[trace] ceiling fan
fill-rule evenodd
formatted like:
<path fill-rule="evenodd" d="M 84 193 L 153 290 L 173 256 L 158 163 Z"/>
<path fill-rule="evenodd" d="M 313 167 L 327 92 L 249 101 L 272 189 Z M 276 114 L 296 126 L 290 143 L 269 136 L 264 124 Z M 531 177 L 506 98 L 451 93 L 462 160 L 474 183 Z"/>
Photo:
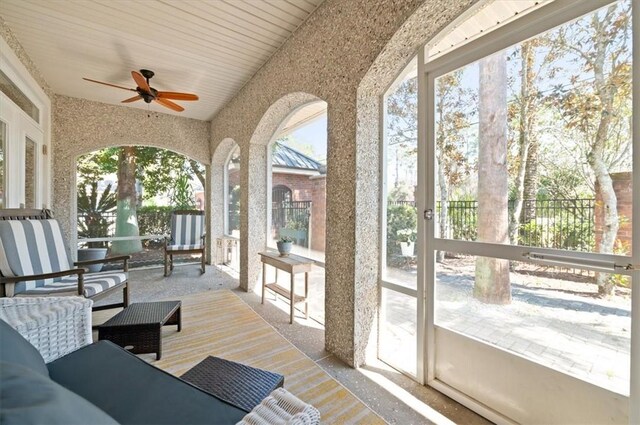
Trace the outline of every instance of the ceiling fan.
<path fill-rule="evenodd" d="M 141 69 L 140 72 L 132 71 L 131 74 L 137 86 L 135 89 L 125 87 L 113 84 L 90 79 L 88 78 L 83 78 L 84 80 L 126 90 L 137 92 L 136 96 L 123 100 L 122 103 L 129 103 L 142 99 L 148 104 L 154 101 L 172 110 L 180 112 L 184 110 L 184 108 L 168 99 L 176 100 L 193 101 L 198 100 L 198 96 L 194 94 L 177 92 L 159 91 L 149 86 L 149 80 L 154 76 L 154 72 L 146 69 Z"/>

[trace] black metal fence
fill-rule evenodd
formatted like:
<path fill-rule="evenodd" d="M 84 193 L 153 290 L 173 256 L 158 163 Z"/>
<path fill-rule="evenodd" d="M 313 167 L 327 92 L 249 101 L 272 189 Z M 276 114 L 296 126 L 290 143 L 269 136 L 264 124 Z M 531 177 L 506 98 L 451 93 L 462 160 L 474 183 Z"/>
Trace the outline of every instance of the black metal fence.
<path fill-rule="evenodd" d="M 309 247 L 309 235 L 312 201 L 282 201 L 282 202 L 272 202 L 272 236 L 276 238 L 286 236 L 292 238 L 297 245 Z"/>
<path fill-rule="evenodd" d="M 591 198 L 569 199 L 524 200 L 518 235 L 518 245 L 585 251 L 593 251 L 595 244 L 595 199 Z M 477 214 L 478 204 L 476 200 L 465 201 L 447 201 L 447 227 L 441 234 L 439 215 L 441 211 L 441 203 L 437 202 L 435 219 L 437 228 L 436 233 L 439 237 L 462 240 L 477 240 Z M 388 205 L 403 205 L 415 207 L 415 201 L 391 201 Z M 509 215 L 513 211 L 514 201 L 509 201 Z"/>

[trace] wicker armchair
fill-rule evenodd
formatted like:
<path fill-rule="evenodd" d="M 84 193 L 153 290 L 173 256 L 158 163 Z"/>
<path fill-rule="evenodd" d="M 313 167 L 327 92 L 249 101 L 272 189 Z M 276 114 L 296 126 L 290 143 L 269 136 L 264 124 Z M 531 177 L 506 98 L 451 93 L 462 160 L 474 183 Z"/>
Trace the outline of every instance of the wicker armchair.
<path fill-rule="evenodd" d="M 79 295 L 94 300 L 98 300 L 116 291 L 122 290 L 124 302 L 94 307 L 94 311 L 129 306 L 128 268 L 129 256 L 120 256 L 96 260 L 73 262 L 70 258 L 69 251 L 63 238 L 61 228 L 49 210 L 19 209 L 2 209 L 0 213 L 0 282 L 7 297 Z M 109 272 L 87 273 L 83 266 L 109 262 L 123 262 L 123 271 Z"/>

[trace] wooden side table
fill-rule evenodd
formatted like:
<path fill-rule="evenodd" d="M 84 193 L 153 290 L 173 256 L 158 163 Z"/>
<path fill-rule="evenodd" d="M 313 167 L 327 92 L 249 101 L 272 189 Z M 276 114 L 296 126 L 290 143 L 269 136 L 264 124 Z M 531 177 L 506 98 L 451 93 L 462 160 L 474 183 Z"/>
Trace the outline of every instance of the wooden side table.
<path fill-rule="evenodd" d="M 305 318 L 308 319 L 308 275 L 313 265 L 314 261 L 292 254 L 282 258 L 278 253 L 268 252 L 259 253 L 263 264 L 262 289 L 262 304 L 264 304 L 265 293 L 267 288 L 280 295 L 290 300 L 290 323 L 293 323 L 294 317 L 294 305 L 300 302 L 305 302 Z M 296 295 L 294 291 L 295 287 L 295 275 L 298 273 L 305 273 L 305 291 L 304 296 Z M 290 290 L 285 289 L 277 284 L 277 270 L 281 270 L 289 273 L 291 278 Z M 266 283 L 266 268 L 268 264 L 276 268 L 276 283 Z"/>

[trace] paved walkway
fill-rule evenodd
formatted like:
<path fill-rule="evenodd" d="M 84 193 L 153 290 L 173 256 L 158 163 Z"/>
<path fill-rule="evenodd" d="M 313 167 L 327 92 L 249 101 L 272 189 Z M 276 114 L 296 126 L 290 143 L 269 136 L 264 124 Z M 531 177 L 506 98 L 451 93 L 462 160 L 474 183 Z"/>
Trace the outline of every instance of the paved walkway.
<path fill-rule="evenodd" d="M 437 275 L 437 301 L 436 324 L 479 339 L 503 349 L 519 354 L 539 363 L 619 393 L 628 395 L 630 371 L 629 366 L 631 311 L 630 290 L 621 296 L 604 299 L 596 298 L 596 285 L 584 283 L 585 278 L 579 275 L 559 274 L 553 279 L 550 275 L 511 273 L 512 304 L 502 306 L 485 304 L 473 299 L 474 265 L 468 261 L 447 260 L 444 265 L 440 265 Z M 383 297 L 385 324 L 381 330 L 380 357 L 410 373 L 415 374 L 416 354 L 416 299 L 393 291 L 384 290 Z M 310 317 L 324 324 L 324 269 L 315 266 L 310 279 Z M 389 271 L 398 279 L 403 278 L 410 285 L 415 285 L 415 273 L 397 269 Z M 280 273 L 281 285 L 289 287 L 288 275 Z M 296 291 L 303 292 L 303 279 L 298 277 Z"/>
<path fill-rule="evenodd" d="M 437 274 L 436 324 L 482 340 L 501 348 L 524 356 L 544 365 L 622 394 L 629 395 L 631 305 L 630 294 L 604 299 L 595 297 L 596 285 L 578 284 L 583 288 L 589 288 L 589 292 L 552 288 L 567 286 L 563 280 L 516 273 L 511 273 L 512 291 L 512 303 L 507 305 L 491 305 L 482 303 L 473 298 L 473 267 L 450 265 L 441 268 Z M 398 347 L 412 347 L 408 350 L 398 349 L 386 355 L 396 356 L 394 363 L 404 364 L 415 360 L 415 355 L 406 353 L 415 351 L 416 315 L 416 304 L 414 299 L 390 291 L 387 297 L 387 326 L 383 333 Z"/>

